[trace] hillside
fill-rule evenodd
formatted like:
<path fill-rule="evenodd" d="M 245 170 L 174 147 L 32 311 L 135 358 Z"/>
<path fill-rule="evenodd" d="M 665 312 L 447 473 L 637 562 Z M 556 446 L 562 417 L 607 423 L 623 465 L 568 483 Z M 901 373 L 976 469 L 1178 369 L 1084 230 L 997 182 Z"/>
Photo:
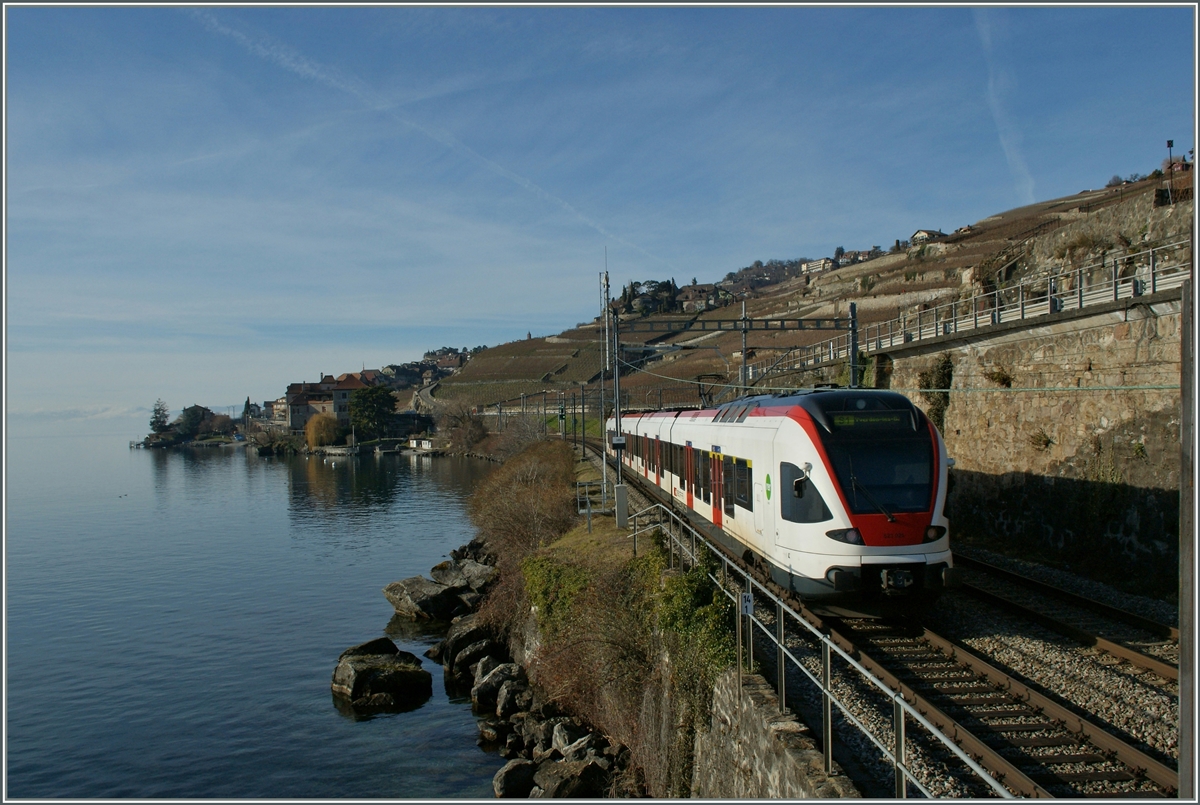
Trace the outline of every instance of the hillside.
<path fill-rule="evenodd" d="M 739 285 L 747 316 L 754 318 L 814 318 L 847 316 L 850 302 L 856 303 L 860 327 L 1011 287 L 1018 283 L 1064 275 L 1117 254 L 1168 244 L 1191 237 L 1193 201 L 1155 206 L 1156 179 L 1147 180 L 1037 203 L 993 215 L 931 242 L 830 271 L 791 277 L 764 287 L 748 288 L 743 280 Z M 596 382 L 602 365 L 602 326 L 599 320 L 593 325 L 572 329 L 556 336 L 511 342 L 479 353 L 455 376 L 441 382 L 433 397 L 439 403 L 465 402 L 473 406 L 519 401 L 521 395 L 577 391 L 582 383 Z M 648 347 L 642 370 L 622 377 L 622 387 L 633 404 L 698 404 L 703 390 L 736 382 L 741 361 L 742 335 L 735 331 L 669 334 L 624 331 L 620 341 L 635 356 L 639 345 Z M 797 347 L 825 341 L 833 334 L 827 331 L 751 332 L 747 337 L 747 358 L 761 360 Z M 727 320 L 741 317 L 740 303 L 701 313 L 641 316 L 633 313 L 621 315 L 621 322 L 698 319 Z M 791 379 L 798 386 L 812 383 L 812 376 Z M 731 272 L 725 280 L 732 287 L 738 279 Z"/>

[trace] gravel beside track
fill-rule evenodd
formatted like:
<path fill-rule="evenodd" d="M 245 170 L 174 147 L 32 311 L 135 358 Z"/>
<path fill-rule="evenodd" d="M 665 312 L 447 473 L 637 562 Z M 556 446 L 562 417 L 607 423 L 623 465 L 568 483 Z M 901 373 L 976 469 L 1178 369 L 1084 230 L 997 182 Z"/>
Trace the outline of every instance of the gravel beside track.
<path fill-rule="evenodd" d="M 932 629 L 953 638 L 1016 677 L 1035 684 L 1069 704 L 1098 724 L 1162 761 L 1172 765 L 1178 760 L 1178 690 L 1177 685 L 1091 648 L 1084 648 L 1067 638 L 950 591 L 941 597 L 929 620 Z"/>

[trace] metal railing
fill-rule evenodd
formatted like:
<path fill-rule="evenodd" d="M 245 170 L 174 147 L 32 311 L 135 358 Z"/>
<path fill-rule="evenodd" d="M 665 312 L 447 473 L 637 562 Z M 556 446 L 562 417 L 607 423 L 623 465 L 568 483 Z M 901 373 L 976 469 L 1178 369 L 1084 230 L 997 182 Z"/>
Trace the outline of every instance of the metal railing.
<path fill-rule="evenodd" d="M 1103 258 L 1100 262 L 1027 281 L 1017 285 L 959 300 L 876 324 L 861 325 L 859 329 L 860 352 L 867 354 L 922 340 L 976 330 L 992 326 L 1154 293 L 1179 287 L 1192 274 L 1191 240 L 1184 240 L 1146 250 Z M 850 358 L 850 336 L 843 334 L 820 343 L 793 349 L 776 356 L 747 364 L 747 382 L 754 382 L 768 375 L 806 369 Z"/>
<path fill-rule="evenodd" d="M 931 798 L 935 796 L 918 778 L 906 759 L 906 720 L 910 719 L 923 728 L 1002 798 L 1015 798 L 1013 794 L 947 736 L 941 732 L 898 693 L 890 689 L 861 664 L 782 600 L 739 567 L 722 551 L 677 514 L 662 504 L 656 504 L 630 516 L 635 557 L 639 535 L 658 533 L 667 544 L 668 568 L 678 567 L 682 570 L 700 564 L 704 550 L 717 564 L 720 573 L 708 572 L 709 577 L 735 605 L 738 613 L 736 623 L 738 691 L 740 695 L 743 666 L 752 667 L 755 629 L 776 647 L 776 685 L 781 712 L 786 708 L 786 663 L 790 662 L 819 690 L 822 704 L 822 745 L 825 773 L 831 773 L 833 766 L 833 705 L 837 706 L 843 717 L 875 745 L 894 770 L 896 797 L 905 798 L 909 782 L 923 795 Z M 893 732 L 891 744 L 874 734 L 834 692 L 832 662 L 835 655 L 892 704 Z M 821 670 L 819 675 L 813 672 L 786 647 L 784 623 L 790 623 L 820 645 Z M 774 605 L 776 629 L 773 633 L 754 613 L 754 604 L 765 600 Z"/>
<path fill-rule="evenodd" d="M 598 481 L 576 481 L 576 506 L 578 514 L 612 514 L 611 502 L 614 500 L 613 481 L 596 480 Z"/>

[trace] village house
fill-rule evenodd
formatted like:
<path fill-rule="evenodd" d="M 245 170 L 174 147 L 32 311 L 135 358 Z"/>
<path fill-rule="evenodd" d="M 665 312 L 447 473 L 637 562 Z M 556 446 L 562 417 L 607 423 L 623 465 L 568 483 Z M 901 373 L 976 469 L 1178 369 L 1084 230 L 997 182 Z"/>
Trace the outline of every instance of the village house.
<path fill-rule="evenodd" d="M 910 241 L 912 245 L 916 245 L 926 243 L 932 240 L 946 237 L 944 233 L 939 230 L 933 230 L 923 229 L 917 231 L 911 236 Z"/>
<path fill-rule="evenodd" d="M 813 274 L 834 269 L 836 266 L 835 262 L 830 258 L 823 258 L 818 260 L 808 261 L 801 265 L 801 274 Z"/>
<path fill-rule="evenodd" d="M 384 382 L 387 376 L 378 370 L 364 370 L 360 372 L 342 374 L 336 378 L 331 375 L 323 375 L 319 382 L 301 382 L 289 384 L 284 396 L 264 403 L 268 425 L 274 429 L 288 432 L 294 435 L 302 435 L 306 424 L 314 416 L 324 413 L 335 417 L 341 427 L 350 427 L 349 400 L 354 391 Z"/>
<path fill-rule="evenodd" d="M 450 353 L 438 357 L 436 361 L 436 365 L 438 369 L 450 370 L 452 372 L 460 368 L 465 364 L 466 356 L 462 353 Z"/>

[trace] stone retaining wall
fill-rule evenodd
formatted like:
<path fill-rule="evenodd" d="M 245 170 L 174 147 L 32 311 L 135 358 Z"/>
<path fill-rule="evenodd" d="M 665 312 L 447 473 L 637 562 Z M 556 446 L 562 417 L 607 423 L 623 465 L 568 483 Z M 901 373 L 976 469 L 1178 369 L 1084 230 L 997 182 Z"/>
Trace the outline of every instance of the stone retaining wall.
<path fill-rule="evenodd" d="M 730 670 L 717 682 L 713 696 L 711 729 L 696 736 L 692 797 L 708 799 L 746 799 L 769 798 L 798 799 L 860 797 L 859 792 L 835 763 L 833 775 L 825 774 L 823 754 L 816 747 L 808 728 L 789 712 L 780 713 L 778 699 L 771 687 L 761 675 L 744 675 L 739 700 L 736 671 Z"/>
<path fill-rule="evenodd" d="M 1007 552 L 1058 561 L 1102 578 L 1116 570 L 1125 582 L 1165 595 L 1174 588 L 1178 537 L 1178 489 L 1180 473 L 1180 304 L 1177 292 L 1107 305 L 1087 315 L 1056 316 L 1035 327 L 1011 327 L 978 336 L 951 337 L 894 351 L 876 364 L 891 370 L 878 373 L 879 385 L 902 391 L 927 412 L 934 397 L 914 391 L 937 363 L 949 357 L 953 374 L 942 427 L 949 455 L 955 459 L 947 510 L 957 539 Z M 1162 389 L 1114 389 L 1131 386 L 1170 386 Z"/>

